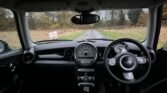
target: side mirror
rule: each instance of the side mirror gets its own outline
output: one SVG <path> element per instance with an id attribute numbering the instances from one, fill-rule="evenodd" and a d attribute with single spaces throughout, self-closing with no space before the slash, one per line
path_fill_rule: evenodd
<path id="1" fill-rule="evenodd" d="M 92 14 L 83 14 L 79 15 L 76 15 L 72 17 L 71 21 L 76 24 L 81 24 L 82 25 L 87 24 L 91 24 L 96 23 L 100 21 L 100 17 L 98 15 Z"/>
<path id="2" fill-rule="evenodd" d="M 8 44 L 5 42 L 1 40 L 0 41 L 0 54 L 6 51 L 10 50 Z"/>

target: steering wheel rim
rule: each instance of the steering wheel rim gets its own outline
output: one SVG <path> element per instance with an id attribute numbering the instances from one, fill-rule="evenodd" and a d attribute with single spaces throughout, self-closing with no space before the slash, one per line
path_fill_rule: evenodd
<path id="1" fill-rule="evenodd" d="M 147 49 L 141 44 L 137 41 L 132 39 L 124 38 L 120 39 L 117 40 L 112 42 L 105 50 L 104 55 L 104 59 L 105 67 L 111 76 L 118 81 L 122 83 L 129 84 L 133 84 L 138 83 L 144 80 L 148 75 L 150 71 L 151 67 L 151 57 Z M 140 48 L 141 51 L 145 53 L 143 54 L 147 57 L 148 67 L 148 68 L 145 74 L 139 79 L 132 81 L 125 80 L 121 79 L 114 74 L 110 69 L 110 66 L 108 64 L 108 60 L 107 62 L 108 55 L 111 51 L 114 45 L 119 44 L 117 43 L 121 43 L 122 42 L 129 42 L 134 44 L 139 48 Z"/>

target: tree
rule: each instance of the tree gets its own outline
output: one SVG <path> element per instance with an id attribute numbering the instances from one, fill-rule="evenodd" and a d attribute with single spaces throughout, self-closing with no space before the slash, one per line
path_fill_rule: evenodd
<path id="1" fill-rule="evenodd" d="M 131 25 L 136 25 L 138 21 L 138 19 L 142 10 L 138 9 L 132 9 L 134 10 L 129 10 L 128 12 L 128 16 L 129 20 L 131 23 Z"/>
<path id="2" fill-rule="evenodd" d="M 28 18 L 28 22 L 30 30 L 31 29 L 36 29 L 35 20 L 33 17 L 33 13 L 31 12 L 29 12 L 27 16 Z"/>
<path id="3" fill-rule="evenodd" d="M 140 14 L 139 18 L 138 19 L 137 25 L 143 26 L 147 26 L 148 20 L 148 12 L 146 12 L 142 11 Z"/>
<path id="4" fill-rule="evenodd" d="M 125 16 L 122 9 L 121 11 L 120 9 L 119 18 L 117 24 L 118 25 L 124 25 L 125 21 Z"/>
<path id="5" fill-rule="evenodd" d="M 167 18 L 167 5 L 164 5 L 163 10 L 163 15 L 162 13 L 163 19 L 164 17 Z"/>
<path id="6" fill-rule="evenodd" d="M 162 22 L 163 24 L 167 24 L 167 5 L 164 5 L 163 8 L 162 18 Z"/>
<path id="7" fill-rule="evenodd" d="M 0 9 L 0 30 L 2 31 L 9 30 L 13 30 L 11 29 L 15 28 L 14 17 L 11 11 L 7 9 L 1 8 Z"/>

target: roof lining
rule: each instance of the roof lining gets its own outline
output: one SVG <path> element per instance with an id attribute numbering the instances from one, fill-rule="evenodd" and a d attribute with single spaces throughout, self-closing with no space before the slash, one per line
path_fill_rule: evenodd
<path id="1" fill-rule="evenodd" d="M 14 10 L 28 12 L 47 11 L 64 10 L 73 10 L 77 9 L 82 10 L 90 10 L 88 9 L 92 8 L 96 10 L 103 9 L 109 9 L 113 8 L 118 9 L 141 8 L 148 8 L 162 5 L 163 4 L 166 2 L 167 2 L 167 0 L 102 0 L 104 1 L 100 0 L 33 0 L 35 1 L 29 0 L 3 0 L 1 1 L 0 2 L 0 6 L 6 8 L 8 8 Z M 78 4 L 81 2 L 87 2 L 87 4 L 83 5 Z"/>

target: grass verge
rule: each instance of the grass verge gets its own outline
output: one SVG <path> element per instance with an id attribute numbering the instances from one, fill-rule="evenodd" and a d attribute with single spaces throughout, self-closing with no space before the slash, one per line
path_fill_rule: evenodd
<path id="1" fill-rule="evenodd" d="M 131 38 L 137 40 L 141 42 L 145 40 L 146 32 L 146 28 L 142 27 L 134 28 L 133 27 L 131 28 L 117 29 L 101 29 L 99 32 L 105 36 L 105 37 L 116 40 L 116 39 L 123 38 Z"/>
<path id="2" fill-rule="evenodd" d="M 143 42 L 145 40 L 147 32 L 147 29 L 144 27 L 134 27 L 130 28 L 118 29 L 107 28 L 99 30 L 99 32 L 105 36 L 105 37 L 116 40 L 116 39 L 123 38 L 129 38 L 134 39 L 138 41 Z M 162 26 L 161 31 L 158 44 L 158 49 L 163 47 L 167 47 L 167 27 L 163 27 Z"/>

